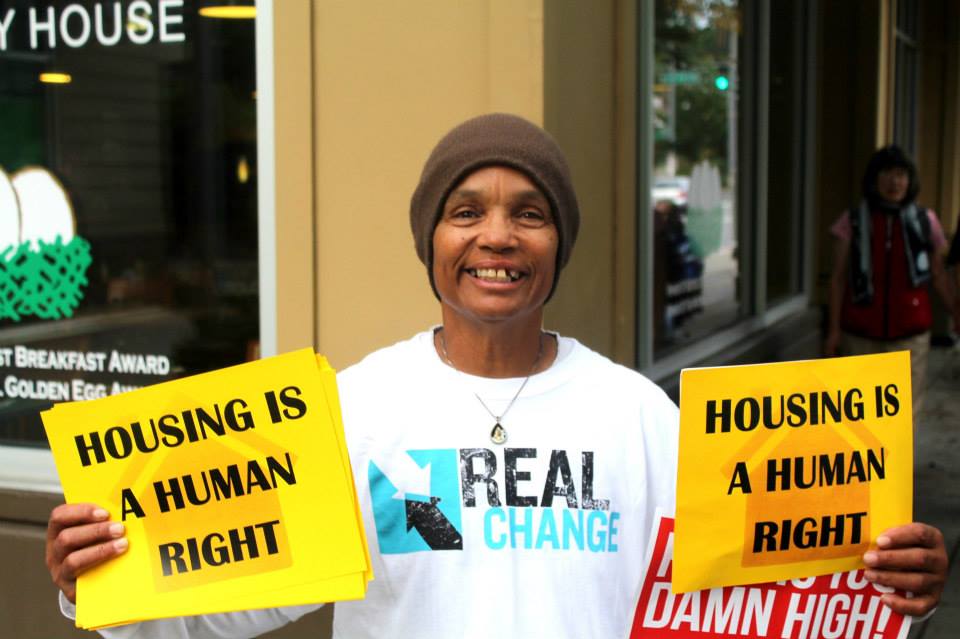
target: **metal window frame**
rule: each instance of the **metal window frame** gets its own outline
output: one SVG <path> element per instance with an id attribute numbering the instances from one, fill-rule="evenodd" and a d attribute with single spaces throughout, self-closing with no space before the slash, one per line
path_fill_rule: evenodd
<path id="1" fill-rule="evenodd" d="M 276 278 L 277 272 L 277 257 L 275 196 L 276 192 L 274 47 L 273 0 L 256 0 L 257 13 L 255 43 L 257 91 L 258 215 L 258 274 L 259 318 L 261 355 L 265 357 L 277 354 L 277 339 L 278 335 Z"/>
<path id="2" fill-rule="evenodd" d="M 641 2 L 637 12 L 637 44 L 638 52 L 636 117 L 637 181 L 636 280 L 638 287 L 636 298 L 636 368 L 644 370 L 654 363 L 653 318 L 653 288 L 644 284 L 653 281 L 654 262 L 653 257 L 654 234 L 651 199 L 653 181 L 654 143 L 653 111 L 652 102 L 655 78 L 654 47 L 655 29 L 653 2 Z"/>

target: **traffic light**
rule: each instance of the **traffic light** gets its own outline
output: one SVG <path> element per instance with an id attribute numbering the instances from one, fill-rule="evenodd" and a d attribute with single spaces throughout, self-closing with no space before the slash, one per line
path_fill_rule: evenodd
<path id="1" fill-rule="evenodd" d="M 730 85 L 729 74 L 729 69 L 727 65 L 721 64 L 718 68 L 715 76 L 714 77 L 714 85 L 717 90 L 722 91 L 727 91 Z"/>

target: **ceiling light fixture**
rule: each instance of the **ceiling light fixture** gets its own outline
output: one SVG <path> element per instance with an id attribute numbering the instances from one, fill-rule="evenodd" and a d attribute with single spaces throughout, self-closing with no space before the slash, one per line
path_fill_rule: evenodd
<path id="1" fill-rule="evenodd" d="M 249 164 L 246 156 L 241 155 L 238 160 L 236 170 L 237 181 L 241 184 L 245 184 L 249 181 L 250 173 Z"/>
<path id="2" fill-rule="evenodd" d="M 209 18 L 226 19 L 254 19 L 256 16 L 256 7 L 251 5 L 218 4 L 199 8 L 199 15 Z"/>
<path id="3" fill-rule="evenodd" d="M 58 72 L 42 72 L 39 76 L 40 82 L 50 84 L 68 84 L 72 82 L 72 77 L 70 74 Z"/>

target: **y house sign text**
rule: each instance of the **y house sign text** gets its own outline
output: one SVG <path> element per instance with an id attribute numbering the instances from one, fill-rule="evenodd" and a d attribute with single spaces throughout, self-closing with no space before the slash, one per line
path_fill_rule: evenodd
<path id="1" fill-rule="evenodd" d="M 185 40 L 183 29 L 183 0 L 134 0 L 127 2 L 118 1 L 110 2 L 55 4 L 46 1 L 24 11 L 10 8 L 0 14 L 0 51 L 6 51 L 14 33 L 26 32 L 31 50 L 42 48 L 54 49 L 61 46 L 77 48 L 96 43 L 106 47 L 114 46 L 125 40 L 137 45 L 145 45 L 155 40 L 161 43 L 179 43 Z"/>

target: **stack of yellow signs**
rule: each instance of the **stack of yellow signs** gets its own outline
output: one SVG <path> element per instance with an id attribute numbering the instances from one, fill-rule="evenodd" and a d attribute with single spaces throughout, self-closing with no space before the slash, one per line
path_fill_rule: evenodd
<path id="1" fill-rule="evenodd" d="M 150 619 L 363 598 L 372 573 L 344 437 L 334 371 L 324 359 L 308 349 L 88 402 L 58 404 L 42 416 L 68 503 L 97 503 L 125 525 L 130 547 L 123 555 L 81 575 L 77 589 L 77 626 L 90 629 Z"/>

